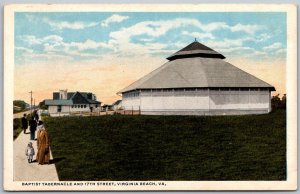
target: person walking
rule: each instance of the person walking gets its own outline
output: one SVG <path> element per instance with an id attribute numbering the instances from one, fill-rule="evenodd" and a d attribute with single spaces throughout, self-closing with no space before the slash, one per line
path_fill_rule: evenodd
<path id="1" fill-rule="evenodd" d="M 35 154 L 34 147 L 33 149 L 32 142 L 29 142 L 27 146 L 25 152 L 26 157 L 27 155 L 28 163 L 32 163 L 33 157 Z"/>
<path id="2" fill-rule="evenodd" d="M 38 124 L 39 121 L 39 117 L 38 110 L 34 110 L 33 114 L 35 119 Z"/>
<path id="3" fill-rule="evenodd" d="M 24 114 L 21 120 L 22 124 L 22 128 L 25 135 L 26 132 L 27 127 L 28 129 L 28 121 L 26 117 L 28 115 Z"/>
<path id="4" fill-rule="evenodd" d="M 37 128 L 37 123 L 32 115 L 30 122 L 29 120 L 30 130 L 30 140 L 35 140 L 35 132 Z"/>
<path id="5" fill-rule="evenodd" d="M 37 150 L 38 148 L 36 159 L 37 163 L 42 165 L 46 163 L 49 164 L 50 158 L 49 141 L 49 137 L 47 132 L 44 126 L 42 121 L 39 121 L 38 125 L 37 142 Z"/>

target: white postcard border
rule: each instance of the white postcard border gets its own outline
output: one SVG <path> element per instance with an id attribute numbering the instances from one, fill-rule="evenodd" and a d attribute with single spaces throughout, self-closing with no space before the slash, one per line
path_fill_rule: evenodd
<path id="1" fill-rule="evenodd" d="M 49 5 L 34 4 L 30 5 L 25 5 L 20 4 L 5 6 L 4 13 L 4 105 L 3 110 L 5 110 L 4 119 L 4 135 L 3 139 L 4 145 L 4 189 L 7 190 L 70 190 L 107 190 L 113 191 L 118 190 L 162 190 L 257 190 L 293 190 L 297 189 L 297 14 L 296 6 L 289 4 L 200 4 L 145 4 L 141 5 L 133 4 L 123 4 L 71 5 L 63 5 L 59 4 Z M 71 181 L 49 182 L 37 181 L 41 185 L 23 186 L 27 183 L 37 183 L 35 182 L 21 182 L 13 181 L 13 130 L 12 132 L 13 125 L 12 121 L 13 115 L 13 89 L 14 85 L 13 81 L 14 63 L 14 12 L 28 12 L 30 11 L 35 12 L 287 12 L 287 64 L 286 79 L 288 98 L 287 105 L 287 180 L 285 181 L 149 181 L 152 182 L 164 182 L 166 186 L 137 185 L 121 186 L 93 186 L 85 185 L 77 187 L 75 186 L 52 186 L 56 184 L 72 184 L 77 183 Z M 135 183 L 139 184 L 146 181 L 102 181 L 94 183 Z M 91 181 L 80 181 L 83 183 L 88 183 Z"/>

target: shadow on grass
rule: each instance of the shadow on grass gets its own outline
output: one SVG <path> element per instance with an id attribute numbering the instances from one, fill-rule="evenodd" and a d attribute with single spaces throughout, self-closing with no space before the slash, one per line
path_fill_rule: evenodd
<path id="1" fill-rule="evenodd" d="M 54 164 L 59 162 L 67 158 L 63 157 L 59 157 L 61 158 L 55 158 L 49 161 L 49 164 Z"/>

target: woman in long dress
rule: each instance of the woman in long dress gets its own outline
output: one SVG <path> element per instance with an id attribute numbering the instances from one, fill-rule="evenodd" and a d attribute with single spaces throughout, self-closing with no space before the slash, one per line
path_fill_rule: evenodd
<path id="1" fill-rule="evenodd" d="M 47 131 L 46 131 L 44 126 L 43 126 L 42 122 L 39 122 L 37 136 L 37 146 L 38 150 L 36 160 L 38 163 L 39 164 L 44 165 L 42 164 L 48 163 L 49 165 L 50 158 L 49 141 L 49 139 Z"/>

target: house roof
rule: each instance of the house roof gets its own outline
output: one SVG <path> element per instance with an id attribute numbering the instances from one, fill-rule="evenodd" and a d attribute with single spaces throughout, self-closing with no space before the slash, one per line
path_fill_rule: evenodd
<path id="1" fill-rule="evenodd" d="M 46 100 L 45 103 L 45 105 L 66 105 L 81 104 L 101 104 L 101 102 L 94 100 L 88 99 L 88 94 L 91 94 L 92 96 L 92 93 L 80 92 L 76 91 L 78 92 L 71 92 L 67 93 L 67 100 L 63 99 Z M 46 103 L 47 101 L 47 104 Z"/>
<path id="2" fill-rule="evenodd" d="M 118 92 L 118 93 L 122 93 L 138 89 L 147 89 L 170 88 L 202 88 L 225 87 L 251 87 L 270 88 L 270 90 L 275 90 L 275 88 L 269 84 L 242 70 L 225 61 L 220 58 L 204 57 L 197 56 L 199 57 L 192 57 L 178 58 L 174 60 L 171 60 L 155 70 Z M 181 50 L 198 49 L 203 44 L 193 43 Z M 211 49 L 203 45 L 203 49 Z"/>
<path id="3" fill-rule="evenodd" d="M 226 57 L 221 54 L 210 48 L 202 44 L 195 40 L 195 41 L 168 57 L 166 58 L 169 60 L 173 60 L 183 58 L 199 57 L 216 58 L 224 59 Z"/>
<path id="4" fill-rule="evenodd" d="M 112 106 L 117 105 L 119 105 L 122 101 L 123 100 L 118 100 L 112 104 Z"/>
<path id="5" fill-rule="evenodd" d="M 73 101 L 71 100 L 65 100 L 59 99 L 61 100 L 45 100 L 45 105 L 49 105 L 47 106 L 51 105 L 55 106 L 56 105 L 73 105 Z"/>

